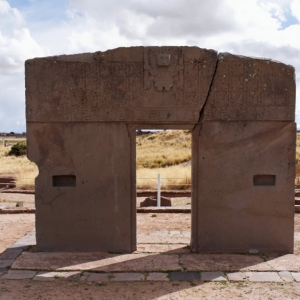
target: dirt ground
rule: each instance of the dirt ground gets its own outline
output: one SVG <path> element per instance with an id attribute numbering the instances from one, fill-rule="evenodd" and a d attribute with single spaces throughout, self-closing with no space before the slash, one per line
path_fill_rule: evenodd
<path id="1" fill-rule="evenodd" d="M 57 300 L 74 299 L 72 300 L 91 299 L 105 299 L 112 300 L 126 299 L 130 300 L 135 299 L 141 300 L 146 299 L 204 299 L 225 300 L 230 299 L 273 300 L 300 299 L 300 283 L 249 283 L 245 282 L 241 283 L 193 282 L 121 282 L 101 283 L 61 282 L 57 281 L 53 282 L 40 282 L 28 280 L 0 280 L 0 300 L 38 299 Z"/>
<path id="2" fill-rule="evenodd" d="M 10 280 L 0 279 L 0 300 L 23 299 L 52 299 L 56 300 L 73 299 L 183 299 L 268 299 L 300 299 L 300 283 L 265 283 L 241 282 L 237 283 L 229 282 L 172 282 L 115 282 L 101 283 L 73 282 L 62 281 L 46 282 L 41 282 L 30 280 Z M 35 223 L 35 218 L 34 214 L 0 214 L 0 253 L 2 253 L 7 246 L 14 243 L 27 232 L 33 230 Z M 137 225 L 138 233 L 144 233 L 157 230 L 177 230 L 186 231 L 190 230 L 191 219 L 190 214 L 150 214 L 137 214 Z M 295 216 L 295 230 L 300 232 L 300 213 Z"/>
<path id="3" fill-rule="evenodd" d="M 0 254 L 9 246 L 13 244 L 20 238 L 33 229 L 35 225 L 35 214 L 0 214 Z"/>

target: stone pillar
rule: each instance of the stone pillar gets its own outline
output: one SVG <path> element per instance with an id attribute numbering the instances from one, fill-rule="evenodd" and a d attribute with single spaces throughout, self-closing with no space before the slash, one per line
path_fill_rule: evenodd
<path id="1" fill-rule="evenodd" d="M 48 251 L 102 251 L 131 252 L 137 247 L 131 242 L 133 234 L 135 240 L 135 222 L 132 216 L 130 161 L 130 138 L 125 123 L 88 123 L 72 124 L 66 123 L 46 124 L 28 124 L 28 157 L 37 164 L 40 173 L 36 179 L 36 222 L 37 250 Z"/>

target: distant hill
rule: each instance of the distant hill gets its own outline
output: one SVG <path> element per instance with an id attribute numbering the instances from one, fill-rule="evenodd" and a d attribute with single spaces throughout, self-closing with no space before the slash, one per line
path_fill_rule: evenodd
<path id="1" fill-rule="evenodd" d="M 137 169 L 144 168 L 159 168 L 172 166 L 181 164 L 187 162 L 191 160 L 191 131 L 185 130 L 174 130 L 170 131 L 162 131 L 144 134 L 142 135 L 140 134 L 136 136 L 136 149 L 137 157 L 136 161 Z"/>

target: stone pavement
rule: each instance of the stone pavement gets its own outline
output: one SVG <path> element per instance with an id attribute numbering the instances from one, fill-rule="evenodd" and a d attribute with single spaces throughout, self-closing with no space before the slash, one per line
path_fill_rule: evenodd
<path id="1" fill-rule="evenodd" d="M 0 279 L 12 280 L 25 279 L 31 279 L 37 281 L 52 281 L 59 280 L 93 282 L 134 281 L 188 281 L 253 282 L 278 282 L 282 283 L 300 282 L 300 256 L 292 254 L 287 255 L 243 254 L 207 254 L 191 253 L 188 245 L 189 233 L 184 231 L 156 231 L 150 234 L 138 234 L 138 250 L 131 254 L 101 253 L 72 253 L 54 252 L 50 253 L 40 252 L 34 252 L 35 238 L 35 231 L 30 232 L 8 248 L 0 256 Z M 295 233 L 295 240 L 298 240 L 299 233 Z M 165 244 L 159 243 L 166 240 Z"/>

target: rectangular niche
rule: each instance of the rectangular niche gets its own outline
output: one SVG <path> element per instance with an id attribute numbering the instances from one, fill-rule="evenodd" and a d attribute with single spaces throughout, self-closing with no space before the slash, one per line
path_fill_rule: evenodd
<path id="1" fill-rule="evenodd" d="M 276 178 L 276 176 L 274 175 L 254 175 L 253 178 L 253 185 L 256 186 L 275 186 Z"/>
<path id="2" fill-rule="evenodd" d="M 76 187 L 76 176 L 74 175 L 56 175 L 52 177 L 52 181 L 53 187 Z"/>

